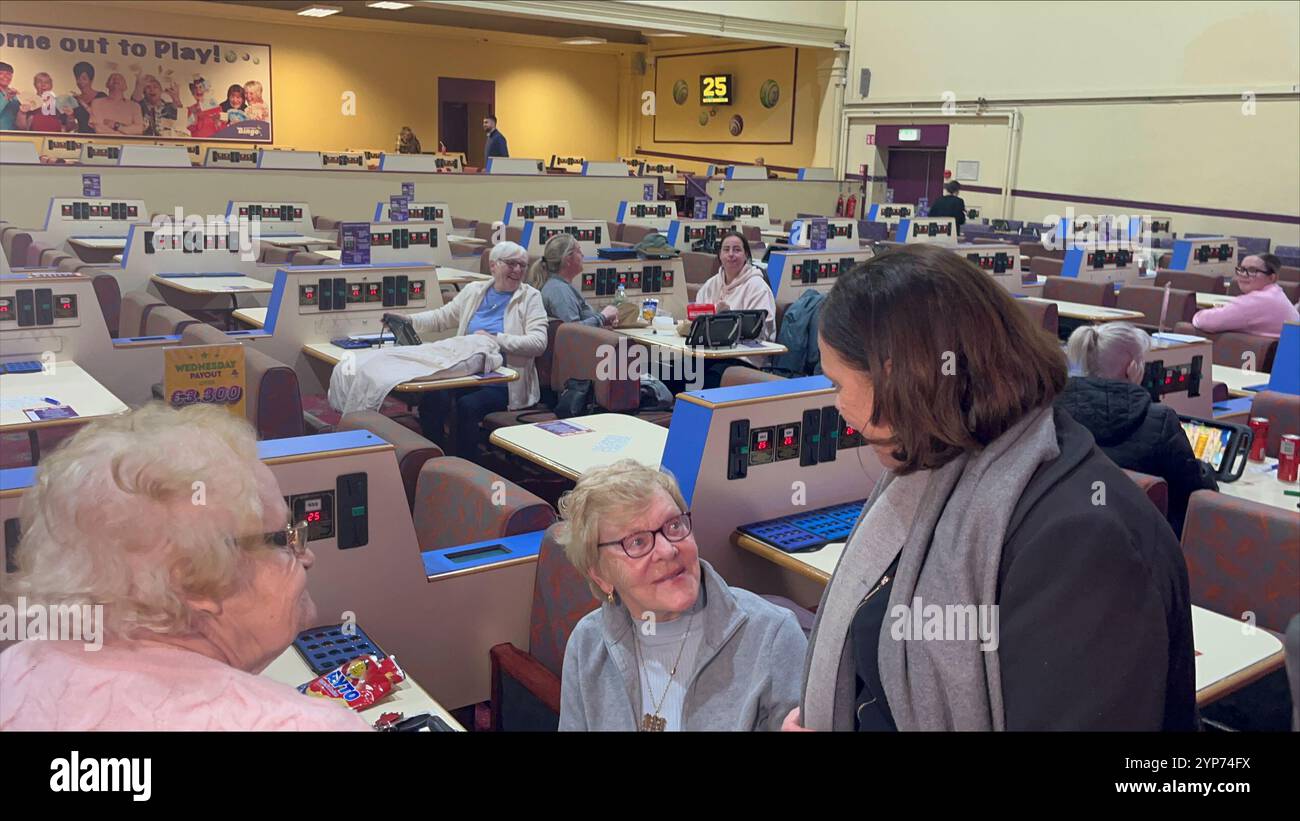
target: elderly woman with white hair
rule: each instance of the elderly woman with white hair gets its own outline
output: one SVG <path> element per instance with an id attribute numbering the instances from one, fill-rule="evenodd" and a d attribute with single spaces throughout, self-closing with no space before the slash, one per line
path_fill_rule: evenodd
<path id="1" fill-rule="evenodd" d="M 783 718 L 799 701 L 807 641 L 793 613 L 744 590 L 730 587 L 699 555 L 692 533 L 691 516 L 675 480 L 668 474 L 628 459 L 586 472 L 559 503 L 563 520 L 556 533 L 569 559 L 604 603 L 577 624 L 567 644 L 563 667 L 559 730 L 605 731 L 779 730 Z"/>
<path id="2" fill-rule="evenodd" d="M 253 432 L 243 420 L 211 405 L 176 411 L 156 404 L 87 426 L 40 464 L 35 483 L 22 498 L 23 537 L 16 555 L 19 571 L 8 579 L 6 597 L 17 596 L 27 607 L 103 609 L 93 640 L 84 630 L 80 641 L 29 638 L 0 653 L 0 730 L 366 730 L 367 722 L 343 706 L 309 697 L 259 675 L 317 617 L 305 578 L 315 559 L 306 542 L 306 523 L 293 523 L 273 473 L 259 461 Z"/>
<path id="3" fill-rule="evenodd" d="M 1116 322 L 1099 325 L 1084 325 L 1073 331 L 1066 346 L 1072 376 L 1055 403 L 1091 432 L 1099 448 L 1120 467 L 1164 478 L 1169 486 L 1168 519 L 1176 534 L 1180 537 L 1190 494 L 1199 489 L 1218 490 L 1211 468 L 1196 458 L 1176 412 L 1167 405 L 1152 402 L 1150 394 L 1141 387 L 1145 358 L 1152 341 L 1145 332 L 1128 323 Z"/>
<path id="4" fill-rule="evenodd" d="M 516 243 L 507 241 L 495 244 L 489 256 L 492 279 L 466 285 L 450 303 L 438 309 L 414 314 L 410 318 L 418 333 L 436 332 L 456 328 L 457 335 L 484 334 L 495 340 L 508 366 L 519 372 L 519 379 L 506 385 L 492 385 L 456 391 L 436 391 L 425 394 L 420 403 L 420 422 L 425 435 L 444 446 L 445 451 L 467 458 L 471 457 L 477 444 L 479 423 L 488 413 L 526 408 L 540 401 L 540 389 L 535 360 L 547 347 L 547 316 L 541 293 L 525 282 L 529 260 L 527 251 Z M 454 446 L 449 447 L 443 434 L 444 426 L 453 409 Z"/>

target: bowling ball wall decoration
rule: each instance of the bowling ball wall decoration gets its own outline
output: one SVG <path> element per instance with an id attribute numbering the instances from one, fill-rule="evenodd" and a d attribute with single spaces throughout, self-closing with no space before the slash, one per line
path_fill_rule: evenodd
<path id="1" fill-rule="evenodd" d="M 760 101 L 764 108 L 772 108 L 776 106 L 779 101 L 780 94 L 778 83 L 774 80 L 768 79 L 761 85 L 760 92 Z"/>
<path id="2" fill-rule="evenodd" d="M 730 133 L 733 137 L 737 137 L 742 133 L 744 126 L 743 118 L 739 114 L 735 114 L 730 120 L 728 128 Z"/>
<path id="3" fill-rule="evenodd" d="M 702 111 L 699 113 L 698 120 L 699 124 L 703 127 L 708 125 L 710 117 L 707 111 Z"/>
<path id="4" fill-rule="evenodd" d="M 674 84 L 672 92 L 673 101 L 680 106 L 686 103 L 688 96 L 688 87 L 685 79 L 679 79 Z"/>

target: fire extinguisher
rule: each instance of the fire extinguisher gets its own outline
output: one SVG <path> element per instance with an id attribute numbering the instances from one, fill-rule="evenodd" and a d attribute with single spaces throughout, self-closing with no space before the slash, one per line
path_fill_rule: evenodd
<path id="1" fill-rule="evenodd" d="M 843 194 L 841 192 L 838 197 L 835 209 L 836 216 L 840 217 L 844 216 L 844 209 L 845 203 Z"/>
<path id="2" fill-rule="evenodd" d="M 843 217 L 852 218 L 855 216 L 857 198 L 856 194 L 852 194 L 846 202 Z"/>

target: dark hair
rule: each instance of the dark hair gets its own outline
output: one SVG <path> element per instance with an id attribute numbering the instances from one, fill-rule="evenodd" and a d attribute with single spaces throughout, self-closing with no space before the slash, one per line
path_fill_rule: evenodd
<path id="1" fill-rule="evenodd" d="M 744 250 L 747 260 L 752 260 L 752 254 L 750 246 L 747 239 L 736 229 L 731 228 L 718 239 L 716 256 L 720 266 L 721 262 L 721 250 L 723 242 L 730 237 L 735 237 L 739 239 Z"/>
<path id="2" fill-rule="evenodd" d="M 820 338 L 853 368 L 871 377 L 874 393 L 870 424 L 892 426 L 892 439 L 870 443 L 893 446 L 900 473 L 941 467 L 962 453 L 977 450 L 991 443 L 1033 410 L 1050 404 L 1067 382 L 1067 360 L 1057 341 L 1039 328 L 1009 294 L 987 274 L 953 251 L 934 245 L 911 245 L 881 253 L 838 278 L 820 312 Z"/>
<path id="3" fill-rule="evenodd" d="M 949 195 L 956 195 L 961 189 L 961 184 L 954 180 L 945 184 L 945 188 Z"/>
<path id="4" fill-rule="evenodd" d="M 1274 276 L 1278 275 L 1282 266 L 1281 258 L 1271 253 L 1263 253 L 1261 254 L 1255 254 L 1264 264 L 1269 274 Z"/>
<path id="5" fill-rule="evenodd" d="M 494 125 L 498 122 L 497 117 L 493 114 L 485 115 L 484 119 L 491 120 Z"/>
<path id="6" fill-rule="evenodd" d="M 0 71 L 7 71 L 13 74 L 14 70 L 12 66 L 6 62 L 0 61 Z"/>
<path id="7" fill-rule="evenodd" d="M 233 93 L 238 93 L 242 99 L 245 95 L 243 87 L 239 84 L 233 84 L 228 88 L 227 95 L 227 100 Z"/>
<path id="8" fill-rule="evenodd" d="M 74 79 L 83 74 L 87 74 L 92 81 L 95 77 L 95 68 L 88 62 L 83 61 L 75 64 L 73 70 Z"/>

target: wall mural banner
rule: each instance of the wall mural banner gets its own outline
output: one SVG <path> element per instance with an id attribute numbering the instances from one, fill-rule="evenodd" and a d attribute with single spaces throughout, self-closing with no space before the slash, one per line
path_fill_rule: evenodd
<path id="1" fill-rule="evenodd" d="M 797 82 L 797 49 L 785 47 L 762 47 L 700 54 L 659 55 L 655 59 L 655 109 L 653 137 L 656 142 L 742 144 L 792 144 L 794 132 L 795 89 Z"/>
<path id="2" fill-rule="evenodd" d="M 72 133 L 272 143 L 271 47 L 267 45 L 0 22 L 0 133 L 58 134 Z"/>

